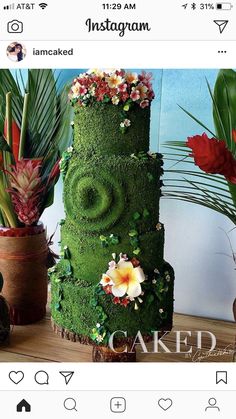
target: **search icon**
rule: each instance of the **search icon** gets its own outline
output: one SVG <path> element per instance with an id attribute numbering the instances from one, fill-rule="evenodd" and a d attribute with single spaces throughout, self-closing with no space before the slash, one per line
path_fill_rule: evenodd
<path id="1" fill-rule="evenodd" d="M 73 410 L 77 411 L 76 404 L 76 403 L 75 399 L 71 398 L 68 398 L 64 400 L 64 407 L 65 409 L 71 411 Z"/>

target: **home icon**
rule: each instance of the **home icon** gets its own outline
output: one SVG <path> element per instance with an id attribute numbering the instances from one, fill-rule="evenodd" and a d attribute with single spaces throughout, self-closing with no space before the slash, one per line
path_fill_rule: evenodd
<path id="1" fill-rule="evenodd" d="M 17 406 L 16 410 L 18 411 L 16 412 L 31 412 L 31 406 L 24 398 Z"/>

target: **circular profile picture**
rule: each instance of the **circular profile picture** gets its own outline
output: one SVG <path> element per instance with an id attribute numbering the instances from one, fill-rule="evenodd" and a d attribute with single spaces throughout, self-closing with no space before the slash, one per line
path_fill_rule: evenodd
<path id="1" fill-rule="evenodd" d="M 24 45 L 22 43 L 18 42 L 12 42 L 12 43 L 8 45 L 6 53 L 9 59 L 14 62 L 19 62 L 21 61 L 25 58 L 26 54 L 26 49 Z"/>

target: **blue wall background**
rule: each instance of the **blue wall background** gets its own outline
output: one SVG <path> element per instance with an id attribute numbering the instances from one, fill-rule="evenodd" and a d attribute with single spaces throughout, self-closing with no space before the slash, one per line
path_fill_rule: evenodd
<path id="1" fill-rule="evenodd" d="M 190 204 L 162 199 L 161 204 L 161 221 L 165 223 L 166 233 L 165 255 L 167 260 L 173 265 L 176 273 L 175 296 L 175 311 L 188 314 L 204 316 L 215 318 L 232 320 L 232 303 L 236 295 L 236 275 L 232 259 L 224 254 L 230 254 L 230 247 L 224 232 L 232 229 L 233 225 L 222 216 L 208 209 Z M 184 140 L 190 135 L 202 133 L 203 129 L 177 107 L 177 103 L 187 109 L 205 123 L 208 127 L 213 129 L 211 106 L 211 101 L 206 84 L 206 77 L 213 88 L 217 74 L 217 70 L 147 70 L 152 71 L 154 78 L 154 89 L 156 93 L 156 97 L 152 105 L 151 132 L 151 151 L 162 150 L 162 143 L 169 140 Z M 49 234 L 53 232 L 56 226 L 56 220 L 63 218 L 62 185 L 59 181 L 56 192 L 54 205 L 46 211 L 43 218 L 48 227 Z M 71 69 L 69 70 L 57 70 L 60 75 L 61 82 L 66 82 L 85 70 L 81 69 Z M 236 250 L 235 232 L 231 231 L 230 237 Z M 56 243 L 59 239 L 59 230 L 54 238 Z M 165 162 L 165 169 L 169 166 L 169 162 Z"/>

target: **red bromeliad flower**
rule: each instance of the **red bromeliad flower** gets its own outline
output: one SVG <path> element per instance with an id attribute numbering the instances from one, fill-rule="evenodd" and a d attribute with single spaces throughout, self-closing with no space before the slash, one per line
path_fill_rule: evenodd
<path id="1" fill-rule="evenodd" d="M 233 157 L 230 151 L 228 150 L 224 141 L 213 138 L 208 138 L 207 134 L 203 133 L 202 135 L 197 135 L 192 137 L 188 137 L 187 146 L 193 150 L 190 156 L 194 158 L 195 165 L 196 165 L 202 170 L 207 173 L 214 174 L 219 174 L 225 176 L 226 180 L 232 183 L 236 183 L 236 161 Z M 236 137 L 233 131 L 233 138 Z"/>
<path id="2" fill-rule="evenodd" d="M 14 207 L 14 209 L 20 222 L 28 226 L 38 222 L 40 215 L 41 196 L 44 189 L 41 182 L 40 172 L 41 166 L 41 160 L 22 159 L 17 161 L 15 166 L 12 166 L 12 170 L 7 172 L 9 176 L 10 188 L 6 190 L 10 193 Z"/>

